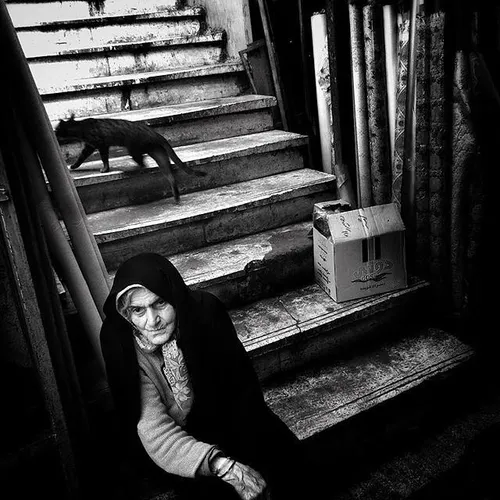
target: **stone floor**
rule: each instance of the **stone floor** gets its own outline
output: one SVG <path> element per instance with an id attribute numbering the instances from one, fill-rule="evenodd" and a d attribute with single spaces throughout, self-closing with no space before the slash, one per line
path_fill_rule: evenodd
<path id="1" fill-rule="evenodd" d="M 421 389 L 420 394 L 380 411 L 365 428 L 364 432 L 352 438 L 356 431 L 355 427 L 338 441 L 350 447 L 342 458 L 324 460 L 322 475 L 330 478 L 323 489 L 330 492 L 320 497 L 338 500 L 500 500 L 500 484 L 497 477 L 500 470 L 500 390 L 498 386 L 500 371 L 487 357 L 480 356 L 476 363 L 452 380 L 444 380 L 438 387 Z"/>

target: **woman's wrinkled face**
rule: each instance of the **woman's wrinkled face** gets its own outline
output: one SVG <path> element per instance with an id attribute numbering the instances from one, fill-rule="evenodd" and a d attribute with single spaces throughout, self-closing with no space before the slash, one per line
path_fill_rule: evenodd
<path id="1" fill-rule="evenodd" d="M 172 336 L 175 330 L 176 324 L 176 314 L 173 306 L 149 290 L 142 288 L 138 288 L 132 292 L 128 312 L 129 319 L 140 332 L 154 345 L 161 345 L 167 342 Z"/>

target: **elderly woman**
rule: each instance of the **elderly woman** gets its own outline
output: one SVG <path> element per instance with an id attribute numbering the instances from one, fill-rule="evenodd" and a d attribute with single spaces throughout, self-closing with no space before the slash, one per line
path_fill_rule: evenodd
<path id="1" fill-rule="evenodd" d="M 101 331 L 101 342 L 110 387 L 120 419 L 120 441 L 125 446 L 119 453 L 132 455 L 137 461 L 142 451 L 162 472 L 162 479 L 174 481 L 191 498 L 291 499 L 300 494 L 298 469 L 303 465 L 298 450 L 298 440 L 288 428 L 267 406 L 251 362 L 236 333 L 230 317 L 220 300 L 208 292 L 189 289 L 176 269 L 165 257 L 151 253 L 144 253 L 129 259 L 119 267 L 105 305 L 106 318 Z"/>

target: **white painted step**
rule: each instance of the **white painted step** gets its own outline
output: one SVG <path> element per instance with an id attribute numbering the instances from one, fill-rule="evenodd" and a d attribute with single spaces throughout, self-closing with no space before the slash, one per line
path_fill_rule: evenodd
<path id="1" fill-rule="evenodd" d="M 451 372 L 473 358 L 474 350 L 449 333 L 435 328 L 423 329 L 418 335 L 406 336 L 402 331 L 402 338 L 384 344 L 367 353 L 344 360 L 338 360 L 322 367 L 295 373 L 293 379 L 268 386 L 265 391 L 266 400 L 275 413 L 282 419 L 301 440 L 309 439 L 382 403 L 407 393 L 424 383 Z"/>
<path id="2" fill-rule="evenodd" d="M 140 13 L 162 11 L 176 10 L 177 0 L 142 0 L 139 2 L 136 0 L 105 0 L 101 1 L 75 0 L 64 0 L 56 1 L 46 0 L 48 1 L 23 2 L 7 3 L 7 7 L 13 23 L 15 27 L 31 25 L 38 22 L 44 22 L 64 20 L 69 20 L 77 18 L 91 18 L 102 15 L 120 15 L 130 13 Z"/>
<path id="3" fill-rule="evenodd" d="M 70 82 L 78 78 L 89 78 L 121 75 L 135 73 L 169 70 L 179 68 L 198 67 L 204 65 L 216 64 L 222 61 L 224 57 L 225 35 L 223 31 L 212 31 L 203 34 L 129 42 L 122 42 L 101 46 L 92 46 L 75 49 L 55 50 L 51 53 L 26 57 L 34 79 L 38 87 L 45 87 L 55 80 L 61 82 Z"/>
<path id="4" fill-rule="evenodd" d="M 248 94 L 249 84 L 242 64 L 233 62 L 201 66 L 194 68 L 176 69 L 108 77 L 82 78 L 67 82 L 51 81 L 49 85 L 38 87 L 49 118 L 53 121 L 68 117 L 73 113 L 78 117 L 134 110 L 160 106 L 179 104 L 185 102 L 188 95 L 190 102 Z"/>
<path id="5" fill-rule="evenodd" d="M 314 204 L 320 201 L 332 200 L 335 190 L 335 179 L 332 175 L 308 169 L 302 169 L 267 177 L 192 193 L 181 196 L 181 201 L 178 205 L 171 199 L 164 199 L 142 205 L 124 207 L 88 215 L 88 220 L 107 266 L 110 271 L 129 257 L 143 250 L 151 250 L 170 255 L 281 226 L 311 219 Z"/>
<path id="6" fill-rule="evenodd" d="M 301 169 L 304 165 L 302 148 L 307 144 L 307 136 L 279 130 L 268 131 L 176 147 L 174 148 L 181 160 L 194 169 L 207 174 L 203 177 L 193 176 L 176 169 L 176 176 L 181 194 L 208 189 L 297 169 Z M 99 173 L 102 163 L 98 160 L 87 162 L 78 169 L 70 171 L 87 214 L 127 205 L 168 198 L 172 196 L 170 188 L 159 168 L 151 158 L 145 157 L 146 168 L 140 170 L 129 156 L 110 158 L 110 171 L 106 173 Z"/>
<path id="7" fill-rule="evenodd" d="M 131 13 L 120 15 L 101 15 L 93 17 L 74 18 L 60 21 L 43 21 L 37 19 L 31 25 L 25 24 L 16 28 L 17 34 L 26 56 L 33 56 L 50 54 L 57 50 L 82 48 L 82 47 L 103 45 L 120 42 L 127 42 L 142 41 L 155 38 L 160 34 L 162 38 L 201 34 L 204 11 L 201 7 L 187 7 L 177 10 L 140 13 Z"/>

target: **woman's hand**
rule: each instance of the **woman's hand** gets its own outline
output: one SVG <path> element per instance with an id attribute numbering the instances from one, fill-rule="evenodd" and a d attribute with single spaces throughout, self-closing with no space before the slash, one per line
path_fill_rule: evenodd
<path id="1" fill-rule="evenodd" d="M 242 500 L 271 500 L 267 489 L 267 485 L 261 474 L 252 468 L 246 465 L 236 461 L 222 478 L 223 480 L 232 485 L 239 495 Z"/>

